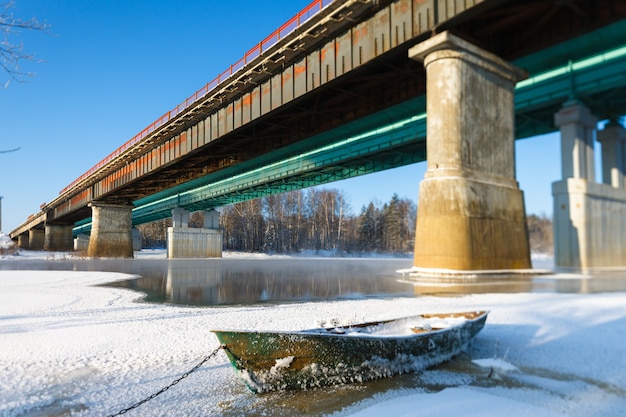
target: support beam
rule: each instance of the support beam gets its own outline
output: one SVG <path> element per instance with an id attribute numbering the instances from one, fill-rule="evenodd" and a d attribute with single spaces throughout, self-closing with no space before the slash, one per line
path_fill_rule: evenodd
<path id="1" fill-rule="evenodd" d="M 45 234 L 44 230 L 38 229 L 29 229 L 29 241 L 28 248 L 31 250 L 43 250 L 44 244 Z"/>
<path id="2" fill-rule="evenodd" d="M 51 225 L 47 224 L 45 227 L 44 250 L 51 251 L 72 251 L 74 247 L 73 236 L 73 225 Z"/>
<path id="3" fill-rule="evenodd" d="M 132 205 L 122 205 L 108 204 L 97 202 L 92 202 L 90 206 L 92 210 L 92 230 L 88 247 L 87 256 L 92 257 L 110 257 L 133 258 L 133 246 L 131 229 L 132 227 Z"/>
<path id="4" fill-rule="evenodd" d="M 142 236 L 140 230 L 135 227 L 133 227 L 131 231 L 132 239 L 133 251 L 140 251 L 142 248 Z"/>
<path id="5" fill-rule="evenodd" d="M 527 269 L 531 267 L 523 195 L 515 179 L 514 138 L 514 84 L 526 76 L 522 70 L 483 50 L 447 32 L 443 32 L 409 50 L 410 57 L 424 62 L 427 74 L 427 153 L 428 169 L 420 185 L 414 257 L 414 269 L 441 269 L 458 271 Z"/>
<path id="6" fill-rule="evenodd" d="M 220 213 L 215 210 L 207 210 L 209 211 L 204 211 L 204 228 L 209 229 L 215 229 L 215 230 L 219 229 L 219 214 Z"/>
<path id="7" fill-rule="evenodd" d="M 591 114 L 590 110 L 579 102 L 574 100 L 565 103 L 563 107 L 555 116 L 555 126 L 559 128 L 561 133 L 562 179 L 573 178 L 579 178 L 593 182 L 595 179 L 594 156 L 594 135 L 597 124 L 597 118 Z"/>
<path id="8" fill-rule="evenodd" d="M 598 132 L 597 139 L 601 143 L 602 157 L 602 163 L 603 183 L 610 185 L 615 188 L 622 189 L 626 189 L 625 175 L 626 177 L 626 129 L 616 122 L 612 122 L 603 130 Z"/>
<path id="9" fill-rule="evenodd" d="M 181 227 L 188 227 L 189 223 L 190 212 L 183 208 L 178 207 L 172 210 L 172 226 L 176 228 Z"/>
<path id="10" fill-rule="evenodd" d="M 18 237 L 18 248 L 21 249 L 29 249 L 29 235 L 25 234 L 20 234 Z"/>

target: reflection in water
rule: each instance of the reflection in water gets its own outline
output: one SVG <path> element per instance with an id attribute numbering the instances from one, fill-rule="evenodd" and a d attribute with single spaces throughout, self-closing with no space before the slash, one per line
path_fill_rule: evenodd
<path id="1" fill-rule="evenodd" d="M 535 292 L 576 293 L 590 293 L 626 291 L 626 270 L 599 270 L 591 273 L 553 272 L 546 269 L 537 269 L 538 274 L 518 274 L 491 276 L 454 277 L 436 277 L 430 276 L 426 277 L 403 275 L 400 281 L 413 284 L 415 295 L 436 295 L 443 296 L 486 293 L 512 293 Z"/>
<path id="2" fill-rule="evenodd" d="M 115 284 L 149 293 L 148 301 L 172 302 L 177 304 L 208 305 L 250 304 L 268 302 L 287 302 L 369 297 L 377 297 L 385 295 L 411 295 L 412 286 L 398 281 L 395 270 L 402 264 L 406 264 L 407 260 L 370 261 L 372 260 L 322 260 L 301 259 L 251 260 L 175 260 L 169 262 L 164 284 L 162 275 L 152 276 Z M 158 288 L 162 288 L 161 294 L 156 293 Z"/>
<path id="3" fill-rule="evenodd" d="M 466 278 L 457 278 L 448 277 L 444 278 L 422 277 L 410 277 L 406 276 L 401 279 L 402 282 L 410 283 L 413 285 L 415 295 L 439 295 L 443 296 L 458 295 L 478 293 L 510 293 L 533 292 L 534 288 L 533 276 L 500 276 L 497 278 L 480 277 Z"/>
<path id="4" fill-rule="evenodd" d="M 434 295 L 449 296 L 477 293 L 553 292 L 584 293 L 626 291 L 626 271 L 610 270 L 585 274 L 571 273 L 462 278 L 432 278 L 403 276 L 395 271 L 410 268 L 412 259 L 275 258 L 174 259 L 156 258 L 114 259 L 59 258 L 55 259 L 18 259 L 6 258 L 0 260 L 0 270 L 64 270 L 121 272 L 136 275 L 136 279 L 114 283 L 109 285 L 137 290 L 147 294 L 146 301 L 194 305 L 222 305 L 290 302 L 354 298 Z M 543 270 L 553 270 L 552 264 L 539 264 L 534 267 Z"/>
<path id="5" fill-rule="evenodd" d="M 561 277 L 557 276 L 553 277 L 548 276 L 544 277 L 540 277 L 536 279 L 536 287 L 543 292 L 572 293 L 594 293 L 607 292 L 626 291 L 626 271 L 607 271 L 605 272 L 598 272 L 591 275 L 568 275 Z"/>

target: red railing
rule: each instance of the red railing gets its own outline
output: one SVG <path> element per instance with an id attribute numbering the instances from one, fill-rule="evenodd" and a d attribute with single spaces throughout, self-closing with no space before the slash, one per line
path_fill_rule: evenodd
<path id="1" fill-rule="evenodd" d="M 221 83 L 283 38 L 294 31 L 298 27 L 312 17 L 329 4 L 337 0 L 315 0 L 258 44 L 251 49 L 238 61 L 229 68 L 220 74 L 213 80 L 197 91 L 183 102 L 162 116 L 117 149 L 63 189 L 59 194 L 62 194 L 118 156 L 123 152 L 138 142 L 151 133 L 156 129 L 166 123 L 187 108 L 196 101 L 208 93 Z"/>

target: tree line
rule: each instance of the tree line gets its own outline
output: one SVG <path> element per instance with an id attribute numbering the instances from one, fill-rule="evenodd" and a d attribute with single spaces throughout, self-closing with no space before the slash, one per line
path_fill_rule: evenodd
<path id="1" fill-rule="evenodd" d="M 223 232 L 223 249 L 231 251 L 277 253 L 295 253 L 303 251 L 331 251 L 339 253 L 380 252 L 404 253 L 413 251 L 416 213 L 415 203 L 409 199 L 401 198 L 395 193 L 386 204 L 374 201 L 362 207 L 358 215 L 354 215 L 345 191 L 334 189 L 311 188 L 278 194 L 220 207 L 220 226 Z M 167 228 L 172 225 L 170 218 L 137 227 L 141 231 L 144 247 L 165 247 Z M 190 227 L 201 227 L 203 220 L 201 211 L 190 216 Z"/>
<path id="2" fill-rule="evenodd" d="M 412 200 L 393 195 L 387 203 L 381 203 L 374 200 L 361 208 L 359 214 L 354 214 L 349 202 L 349 196 L 342 190 L 311 188 L 279 194 L 220 207 L 220 226 L 223 232 L 223 249 L 229 251 L 268 253 L 296 253 L 304 251 L 330 251 L 340 254 L 352 254 L 378 252 L 385 253 L 410 253 L 414 250 L 416 206 Z M 532 214 L 527 216 L 528 231 L 531 251 L 549 254 L 553 252 L 552 220 L 545 215 L 540 216 Z M 138 227 L 142 234 L 144 247 L 166 247 L 167 228 L 171 226 L 171 218 Z M 201 211 L 190 216 L 190 227 L 203 227 L 203 219 Z"/>

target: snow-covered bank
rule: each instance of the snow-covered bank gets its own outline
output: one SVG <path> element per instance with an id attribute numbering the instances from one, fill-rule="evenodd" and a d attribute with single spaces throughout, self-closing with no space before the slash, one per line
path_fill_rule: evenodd
<path id="1" fill-rule="evenodd" d="M 269 306 L 197 308 L 135 303 L 138 294 L 125 290 L 92 286 L 112 280 L 128 278 L 125 274 L 51 271 L 0 271 L 0 416 L 71 415 L 110 415 L 154 393 L 190 369 L 218 345 L 211 328 L 299 329 L 316 325 L 315 321 L 327 317 L 377 319 L 392 318 L 420 312 L 490 308 L 491 312 L 485 329 L 479 334 L 467 356 L 453 364 L 409 376 L 363 386 L 345 386 L 299 393 L 283 393 L 255 396 L 241 384 L 222 353 L 162 395 L 127 414 L 140 416 L 297 415 L 380 415 L 381 407 L 398 415 L 441 416 L 507 415 L 516 416 L 626 416 L 626 293 L 582 295 L 542 294 L 488 294 L 449 298 L 427 297 L 304 303 Z M 486 369 L 469 359 L 489 359 Z M 496 364 L 509 364 L 520 370 L 515 371 Z"/>

